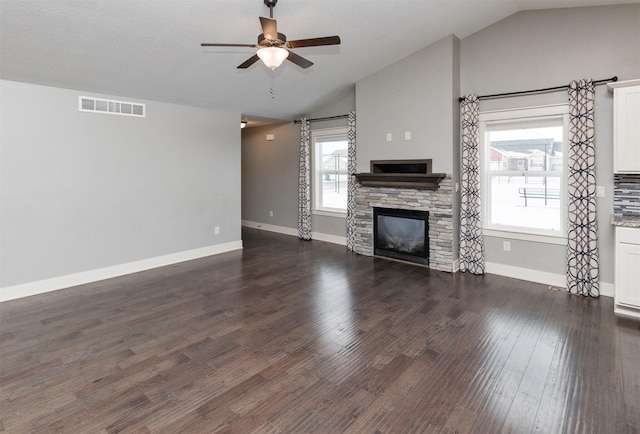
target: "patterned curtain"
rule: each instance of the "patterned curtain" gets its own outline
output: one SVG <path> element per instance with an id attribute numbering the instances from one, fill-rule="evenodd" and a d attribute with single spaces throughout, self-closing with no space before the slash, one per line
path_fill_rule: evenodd
<path id="1" fill-rule="evenodd" d="M 310 240 L 312 231 L 311 210 L 311 204 L 310 145 L 310 125 L 307 117 L 301 118 L 300 162 L 299 173 L 299 201 L 298 206 L 299 210 L 298 221 L 298 226 L 299 238 L 305 240 Z"/>
<path id="2" fill-rule="evenodd" d="M 596 207 L 595 153 L 594 134 L 594 115 L 595 87 L 592 80 L 571 81 L 568 90 L 570 113 L 569 148 L 568 153 L 568 236 L 567 259 L 567 290 L 572 293 L 593 297 L 599 297 L 599 257 L 597 241 L 598 237 Z"/>
<path id="3" fill-rule="evenodd" d="M 350 251 L 355 251 L 356 209 L 356 188 L 357 182 L 354 175 L 356 172 L 356 116 L 354 111 L 350 111 L 348 115 L 347 140 L 348 138 L 348 193 L 347 208 L 346 229 L 347 249 Z"/>
<path id="4" fill-rule="evenodd" d="M 474 274 L 484 274 L 485 266 L 484 249 L 481 222 L 480 177 L 479 127 L 479 100 L 476 94 L 470 94 L 465 97 L 461 104 L 461 152 L 462 156 L 461 167 L 461 198 L 460 221 L 460 271 L 468 271 Z"/>

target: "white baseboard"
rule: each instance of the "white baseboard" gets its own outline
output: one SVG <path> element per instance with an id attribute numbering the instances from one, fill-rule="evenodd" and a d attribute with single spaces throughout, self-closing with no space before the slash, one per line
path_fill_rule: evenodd
<path id="1" fill-rule="evenodd" d="M 242 220 L 241 224 L 246 227 L 264 230 L 271 232 L 281 233 L 287 235 L 298 236 L 298 232 L 297 228 L 292 228 L 274 225 L 251 221 L 246 220 Z"/>
<path id="2" fill-rule="evenodd" d="M 289 235 L 298 236 L 298 232 L 297 228 L 291 228 L 245 220 L 242 220 L 242 225 L 246 227 L 253 228 Z M 346 246 L 346 237 L 339 236 L 317 232 L 312 232 L 312 239 Z"/>
<path id="3" fill-rule="evenodd" d="M 600 283 L 600 294 L 603 296 L 612 297 L 613 299 L 615 292 L 615 286 L 613 283 L 601 282 Z"/>
<path id="4" fill-rule="evenodd" d="M 209 256 L 241 249 L 243 248 L 242 240 L 230 242 L 156 257 L 78 273 L 22 284 L 0 288 L 0 302 L 7 301 L 76 286 L 151 269 Z"/>
<path id="5" fill-rule="evenodd" d="M 566 275 L 535 270 L 495 263 L 485 262 L 485 273 L 494 274 L 533 282 L 562 288 L 566 288 Z M 600 295 L 610 297 L 614 297 L 614 284 L 605 282 L 600 282 Z"/>
<path id="6" fill-rule="evenodd" d="M 321 233 L 317 232 L 312 232 L 312 239 L 315 240 L 327 242 L 340 245 L 346 246 L 347 242 L 346 237 L 339 236 L 328 234 Z"/>

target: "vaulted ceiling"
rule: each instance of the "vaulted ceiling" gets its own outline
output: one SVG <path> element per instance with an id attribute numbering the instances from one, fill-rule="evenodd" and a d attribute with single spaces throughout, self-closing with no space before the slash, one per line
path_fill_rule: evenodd
<path id="1" fill-rule="evenodd" d="M 0 78 L 4 79 L 100 93 L 240 112 L 245 118 L 294 119 L 335 98 L 359 80 L 450 34 L 463 38 L 521 10 L 600 5 L 639 2 L 634 0 L 279 0 L 273 11 L 279 30 L 290 40 L 339 34 L 343 43 L 338 46 L 299 48 L 296 52 L 315 63 L 310 69 L 302 69 L 290 62 L 273 71 L 259 62 L 244 71 L 235 68 L 256 51 L 250 48 L 201 48 L 200 42 L 254 43 L 261 32 L 258 16 L 269 16 L 269 9 L 259 0 L 0 0 Z"/>

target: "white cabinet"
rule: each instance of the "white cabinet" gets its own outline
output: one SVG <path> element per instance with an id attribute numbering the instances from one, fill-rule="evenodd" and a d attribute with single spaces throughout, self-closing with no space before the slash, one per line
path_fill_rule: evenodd
<path id="1" fill-rule="evenodd" d="M 630 80 L 626 81 L 608 83 L 608 89 L 613 92 L 614 96 L 613 111 L 613 125 L 614 135 L 613 139 L 614 145 L 614 173 L 640 173 L 640 80 Z"/>
<path id="2" fill-rule="evenodd" d="M 618 227 L 615 228 L 616 233 L 615 250 L 615 312 L 623 315 L 632 316 L 640 318 L 640 228 Z"/>

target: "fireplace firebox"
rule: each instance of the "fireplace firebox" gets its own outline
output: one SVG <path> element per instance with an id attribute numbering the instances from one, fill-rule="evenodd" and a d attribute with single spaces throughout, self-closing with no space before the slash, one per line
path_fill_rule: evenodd
<path id="1" fill-rule="evenodd" d="M 375 207 L 373 211 L 374 225 L 374 255 L 381 256 L 425 265 L 429 265 L 429 239 L 428 235 L 429 229 L 428 225 L 429 211 L 383 208 Z"/>

